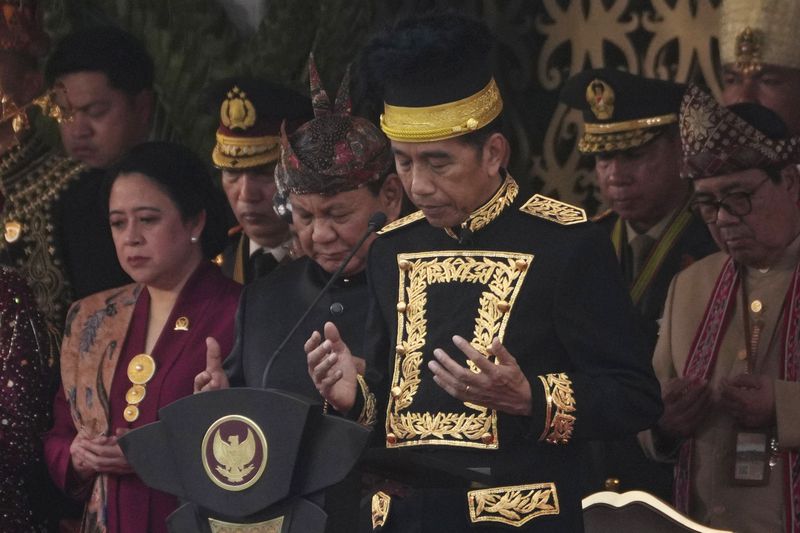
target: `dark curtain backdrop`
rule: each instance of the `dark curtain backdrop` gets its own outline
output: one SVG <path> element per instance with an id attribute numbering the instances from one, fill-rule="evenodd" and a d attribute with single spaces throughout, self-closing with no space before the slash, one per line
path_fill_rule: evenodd
<path id="1" fill-rule="evenodd" d="M 372 31 L 400 17 L 430 9 L 453 8 L 483 19 L 498 37 L 499 44 L 494 59 L 497 79 L 505 98 L 505 115 L 514 153 L 509 170 L 519 179 L 528 179 L 537 190 L 583 206 L 593 213 L 600 207 L 591 172 L 591 162 L 575 152 L 580 115 L 558 103 L 558 91 L 566 78 L 588 67 L 611 66 L 652 77 L 703 83 L 718 93 L 716 26 L 719 0 L 401 0 L 387 1 L 347 0 L 265 0 L 266 12 L 254 35 L 241 35 L 215 0 L 44 0 L 47 28 L 55 38 L 75 28 L 102 23 L 115 23 L 141 38 L 155 59 L 159 102 L 155 136 L 187 143 L 208 159 L 217 122 L 217 110 L 203 109 L 202 89 L 209 81 L 239 73 L 256 74 L 305 92 L 307 88 L 306 62 L 312 49 L 329 91 L 334 92 L 345 69 Z"/>

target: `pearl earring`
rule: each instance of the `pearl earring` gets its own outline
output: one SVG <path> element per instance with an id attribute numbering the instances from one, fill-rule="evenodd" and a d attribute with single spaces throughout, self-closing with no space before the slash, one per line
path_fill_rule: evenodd
<path id="1" fill-rule="evenodd" d="M 190 239 L 190 242 L 193 243 L 197 243 L 199 240 L 200 239 L 196 236 L 192 236 Z"/>

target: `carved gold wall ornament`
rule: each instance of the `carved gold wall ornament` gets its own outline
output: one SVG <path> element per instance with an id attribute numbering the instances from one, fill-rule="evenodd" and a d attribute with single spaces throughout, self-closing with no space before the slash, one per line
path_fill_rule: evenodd
<path id="1" fill-rule="evenodd" d="M 575 419 L 576 405 L 571 381 L 567 375 L 563 373 L 557 374 L 548 374 L 539 378 L 544 388 L 546 404 L 546 417 L 543 432 L 539 439 L 552 444 L 567 444 L 571 438 Z"/>
<path id="2" fill-rule="evenodd" d="M 537 71 L 537 82 L 546 91 L 558 91 L 565 80 L 587 68 L 615 67 L 650 78 L 668 79 L 684 83 L 691 79 L 703 79 L 718 98 L 721 92 L 718 68 L 715 60 L 720 11 L 728 3 L 740 0 L 651 0 L 637 4 L 631 2 L 598 0 L 568 1 L 544 0 L 535 20 L 536 33 L 545 39 L 533 63 Z M 544 119 L 547 125 L 544 138 L 535 140 L 530 173 L 544 181 L 544 191 L 563 200 L 593 209 L 601 204 L 592 166 L 575 149 L 581 137 L 582 113 L 559 103 Z M 637 40 L 643 34 L 647 39 Z M 741 0 L 742 5 L 751 0 Z M 794 16 L 783 20 L 794 20 Z"/>
<path id="3" fill-rule="evenodd" d="M 560 513 L 560 507 L 555 483 L 549 482 L 534 484 L 492 488 L 469 491 L 467 495 L 471 523 L 488 522 L 496 522 L 516 527 L 520 527 L 539 516 L 556 515 Z"/>
<path id="4" fill-rule="evenodd" d="M 405 304 L 405 313 L 398 312 L 397 347 L 386 421 L 387 447 L 398 447 L 430 444 L 494 449 L 499 448 L 496 411 L 465 402 L 466 411 L 449 413 L 414 412 L 410 410 L 421 382 L 427 333 L 426 309 L 428 304 L 427 290 L 430 285 L 441 283 L 474 283 L 484 287 L 478 302 L 471 345 L 491 360 L 488 349 L 495 336 L 502 342 L 507 324 L 529 268 L 519 269 L 518 264 L 530 265 L 534 255 L 512 252 L 456 250 L 398 254 L 397 261 L 407 263 L 407 269 L 399 269 L 399 303 Z M 507 302 L 508 310 L 504 313 L 499 307 L 498 302 Z M 473 364 L 472 371 L 479 371 Z"/>

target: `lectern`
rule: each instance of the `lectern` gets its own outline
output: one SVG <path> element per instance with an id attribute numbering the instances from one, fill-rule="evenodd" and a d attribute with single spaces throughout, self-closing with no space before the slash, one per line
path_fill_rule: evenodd
<path id="1" fill-rule="evenodd" d="M 167 519 L 171 533 L 315 533 L 324 531 L 327 515 L 319 504 L 319 494 L 326 488 L 344 479 L 353 468 L 368 443 L 370 431 L 356 423 L 342 418 L 323 414 L 319 406 L 304 398 L 276 390 L 236 388 L 197 394 L 170 404 L 159 411 L 160 420 L 130 432 L 120 439 L 120 444 L 131 466 L 148 486 L 178 496 L 184 504 Z"/>

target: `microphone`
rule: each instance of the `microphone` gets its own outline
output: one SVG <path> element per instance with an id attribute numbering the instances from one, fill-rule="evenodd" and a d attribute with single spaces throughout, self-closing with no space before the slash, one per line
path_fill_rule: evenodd
<path id="1" fill-rule="evenodd" d="M 386 214 L 382 212 L 376 212 L 370 218 L 367 226 L 367 230 L 351 250 L 346 257 L 333 273 L 328 281 L 323 287 L 308 307 L 273 353 L 264 370 L 262 375 L 261 388 L 266 388 L 266 383 L 268 375 L 272 365 L 281 351 L 291 339 L 320 300 L 329 290 L 332 285 L 340 276 L 350 261 L 370 235 L 379 230 L 386 224 L 387 218 Z"/>

